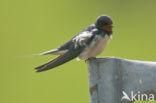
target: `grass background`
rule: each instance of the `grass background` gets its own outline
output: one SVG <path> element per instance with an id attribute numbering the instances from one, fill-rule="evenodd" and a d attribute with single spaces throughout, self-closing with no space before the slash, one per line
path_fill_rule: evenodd
<path id="1" fill-rule="evenodd" d="M 156 101 L 136 101 L 138 102 L 134 102 L 137 103 L 156 103 Z"/>
<path id="2" fill-rule="evenodd" d="M 89 95 L 88 80 L 87 67 L 84 61 L 80 61 L 78 62 L 75 60 L 49 71 L 41 73 L 35 73 L 33 68 L 46 62 L 56 57 L 57 56 L 45 56 L 33 58 L 30 58 L 29 55 L 46 51 L 57 47 L 70 39 L 79 32 L 90 24 L 94 23 L 97 17 L 102 14 L 106 14 L 112 17 L 115 26 L 114 31 L 113 38 L 105 50 L 99 57 L 112 56 L 130 59 L 133 59 L 149 61 L 156 61 L 156 32 L 155 28 L 156 22 L 156 5 L 155 7 L 156 1 L 154 0 L 1 0 L 0 3 L 0 73 L 0 103 L 89 103 Z"/>

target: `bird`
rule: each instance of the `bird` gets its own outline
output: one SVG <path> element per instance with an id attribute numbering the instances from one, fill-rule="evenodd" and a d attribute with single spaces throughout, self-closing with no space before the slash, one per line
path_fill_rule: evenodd
<path id="1" fill-rule="evenodd" d="M 111 17 L 106 15 L 101 15 L 94 21 L 96 22 L 92 24 L 80 32 L 76 35 L 70 40 L 64 44 L 57 48 L 52 50 L 41 53 L 38 55 L 49 55 L 47 54 L 59 55 L 59 56 L 52 60 L 47 63 L 44 64 L 35 68 L 36 72 L 40 72 L 48 70 L 54 68 L 63 64 L 75 58 L 76 58 L 79 60 L 87 60 L 92 58 L 96 58 L 96 56 L 103 52 L 104 49 L 108 43 L 112 36 L 113 32 L 113 22 Z"/>

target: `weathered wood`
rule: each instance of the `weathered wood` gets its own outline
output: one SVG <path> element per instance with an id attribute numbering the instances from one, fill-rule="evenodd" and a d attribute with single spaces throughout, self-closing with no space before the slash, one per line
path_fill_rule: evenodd
<path id="1" fill-rule="evenodd" d="M 87 61 L 88 65 L 89 81 L 90 95 L 90 99 L 91 103 L 128 103 L 132 102 L 128 100 L 123 98 L 122 102 L 121 100 L 123 96 L 123 92 L 125 92 L 130 98 L 132 101 L 131 97 L 131 93 L 133 92 L 138 94 L 136 95 L 140 95 L 144 93 L 148 95 L 149 94 L 153 94 L 155 95 L 154 99 L 156 99 L 156 62 L 144 61 L 140 61 L 123 59 L 111 57 L 105 57 L 107 58 L 102 58 L 90 59 Z M 140 97 L 136 97 L 138 101 L 139 98 Z"/>

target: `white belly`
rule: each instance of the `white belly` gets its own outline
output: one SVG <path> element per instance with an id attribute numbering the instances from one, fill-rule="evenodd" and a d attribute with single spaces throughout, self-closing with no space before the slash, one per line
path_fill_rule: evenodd
<path id="1" fill-rule="evenodd" d="M 107 44 L 110 38 L 110 36 L 106 35 L 105 36 L 105 37 L 98 36 L 94 39 L 96 39 L 96 42 L 92 42 L 89 47 L 84 50 L 79 56 L 78 59 L 86 59 L 91 57 L 95 57 L 101 53 L 103 51 Z"/>

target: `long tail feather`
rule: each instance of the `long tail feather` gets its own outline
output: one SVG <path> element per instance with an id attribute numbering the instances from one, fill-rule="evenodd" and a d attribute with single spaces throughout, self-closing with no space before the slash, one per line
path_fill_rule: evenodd
<path id="1" fill-rule="evenodd" d="M 64 54 L 59 56 L 53 60 L 47 63 L 35 68 L 37 71 L 35 72 L 39 72 L 51 69 L 65 63 L 77 57 L 80 53 L 80 51 L 76 51 L 74 52 L 68 52 Z"/>
<path id="2" fill-rule="evenodd" d="M 54 50 L 47 51 L 39 54 L 39 55 L 43 55 L 52 54 L 57 54 L 58 50 L 59 49 L 52 49 Z"/>

